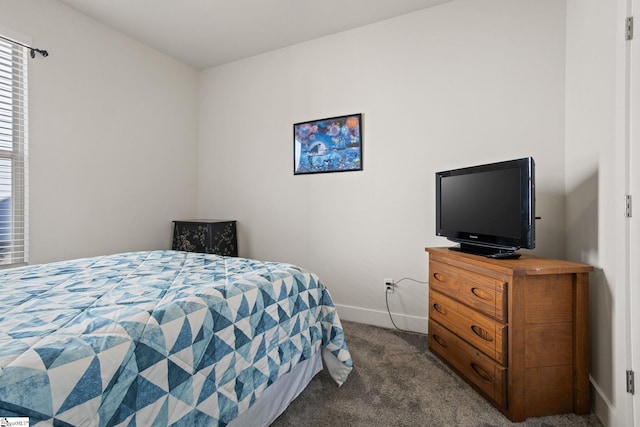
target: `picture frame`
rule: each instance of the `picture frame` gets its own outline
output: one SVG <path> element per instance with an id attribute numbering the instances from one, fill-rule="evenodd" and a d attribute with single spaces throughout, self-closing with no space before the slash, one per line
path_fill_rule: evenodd
<path id="1" fill-rule="evenodd" d="M 293 149 L 294 159 L 294 175 L 352 171 L 359 171 L 363 170 L 362 153 L 362 113 L 353 114 L 303 122 L 295 123 L 293 127 L 294 145 Z"/>

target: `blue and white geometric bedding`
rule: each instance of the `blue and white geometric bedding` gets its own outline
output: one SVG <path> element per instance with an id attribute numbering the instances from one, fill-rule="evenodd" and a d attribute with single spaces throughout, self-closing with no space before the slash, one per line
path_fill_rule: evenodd
<path id="1" fill-rule="evenodd" d="M 345 375 L 337 380 L 339 384 L 346 379 L 352 363 L 340 323 L 329 293 L 316 276 L 293 265 L 203 254 L 172 251 L 151 251 L 97 257 L 0 271 L 0 417 L 29 417 L 31 425 L 160 426 L 186 426 L 225 425 L 252 404 L 271 383 L 322 348 L 341 362 Z"/>

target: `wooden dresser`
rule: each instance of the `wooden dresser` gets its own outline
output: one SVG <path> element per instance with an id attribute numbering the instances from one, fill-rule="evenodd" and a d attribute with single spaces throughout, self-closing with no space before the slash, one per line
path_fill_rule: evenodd
<path id="1" fill-rule="evenodd" d="M 588 265 L 524 255 L 520 259 L 500 260 L 467 254 L 443 248 L 425 248 L 429 255 L 429 348 L 512 421 L 519 422 L 527 418 L 572 412 L 579 414 L 589 414 L 588 274 L 594 269 Z"/>

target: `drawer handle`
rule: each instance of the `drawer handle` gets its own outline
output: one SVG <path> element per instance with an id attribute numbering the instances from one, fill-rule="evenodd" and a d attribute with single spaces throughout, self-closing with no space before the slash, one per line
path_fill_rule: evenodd
<path id="1" fill-rule="evenodd" d="M 478 326 L 472 324 L 471 329 L 476 335 L 485 340 L 490 342 L 494 340 L 493 339 L 489 332 Z"/>
<path id="2" fill-rule="evenodd" d="M 478 365 L 472 362 L 470 365 L 474 372 L 484 380 L 490 382 L 492 381 L 492 377 L 482 368 Z"/>
<path id="3" fill-rule="evenodd" d="M 443 339 L 438 335 L 433 334 L 432 336 L 434 341 L 440 345 L 441 346 L 445 348 L 447 347 L 445 340 Z"/>
<path id="4" fill-rule="evenodd" d="M 472 294 L 478 298 L 485 300 L 490 301 L 492 300 L 491 296 L 487 294 L 487 292 L 482 289 L 475 287 L 471 289 Z"/>
<path id="5" fill-rule="evenodd" d="M 437 281 L 444 282 L 446 281 L 445 276 L 440 273 L 434 273 L 433 276 Z"/>
<path id="6" fill-rule="evenodd" d="M 434 303 L 433 306 L 434 309 L 438 312 L 443 315 L 447 315 L 447 311 L 441 306 L 438 303 Z"/>

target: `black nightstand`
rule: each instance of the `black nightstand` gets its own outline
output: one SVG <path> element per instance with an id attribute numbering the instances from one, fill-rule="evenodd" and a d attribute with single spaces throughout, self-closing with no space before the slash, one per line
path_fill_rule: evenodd
<path id="1" fill-rule="evenodd" d="M 208 253 L 229 256 L 238 256 L 238 252 L 236 226 L 236 221 L 224 220 L 178 220 L 174 221 L 174 228 L 172 249 L 191 252 Z"/>

